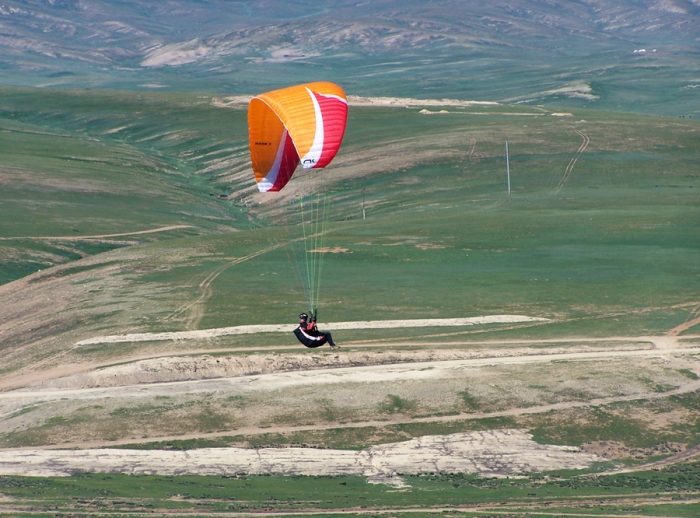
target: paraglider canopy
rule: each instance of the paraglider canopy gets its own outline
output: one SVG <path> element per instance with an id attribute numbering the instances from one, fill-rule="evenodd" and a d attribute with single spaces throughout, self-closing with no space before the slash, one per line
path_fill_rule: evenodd
<path id="1" fill-rule="evenodd" d="M 343 139 L 347 120 L 348 107 L 345 93 L 339 86 L 329 82 L 314 82 L 290 87 L 261 94 L 251 100 L 248 111 L 249 143 L 252 165 L 258 188 L 261 192 L 280 191 L 290 179 L 300 162 L 305 169 L 326 167 L 335 156 Z"/>

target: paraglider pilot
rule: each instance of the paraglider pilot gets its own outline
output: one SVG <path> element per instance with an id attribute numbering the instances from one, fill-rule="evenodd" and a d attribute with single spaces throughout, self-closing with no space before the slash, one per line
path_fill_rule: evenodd
<path id="1" fill-rule="evenodd" d="M 300 321 L 299 326 L 294 329 L 294 334 L 300 342 L 308 348 L 316 348 L 328 343 L 330 344 L 332 351 L 341 347 L 335 344 L 330 333 L 326 332 L 320 332 L 316 325 L 316 320 L 313 316 L 309 322 L 307 313 L 302 313 L 299 315 Z"/>

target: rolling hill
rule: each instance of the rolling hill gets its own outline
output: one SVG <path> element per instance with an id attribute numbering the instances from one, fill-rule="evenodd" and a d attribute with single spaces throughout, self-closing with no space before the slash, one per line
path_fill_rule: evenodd
<path id="1" fill-rule="evenodd" d="M 687 0 L 648 0 L 644 2 L 551 2 L 528 0 L 481 3 L 456 1 L 424 2 L 262 2 L 121 2 L 117 4 L 98 0 L 34 1 L 11 0 L 0 6 L 0 49 L 0 83 L 18 85 L 136 89 L 161 89 L 215 93 L 249 94 L 304 80 L 328 79 L 344 84 L 350 93 L 365 95 L 395 95 L 425 98 L 456 98 L 543 104 L 560 104 L 678 115 L 697 115 L 698 37 L 700 33 L 700 6 Z"/>
<path id="2" fill-rule="evenodd" d="M 697 94 L 700 3 L 696 0 L 417 2 L 280 1 L 0 0 L 0 395 L 0 514 L 153 514 L 309 512 L 406 515 L 569 514 L 696 516 L 700 487 L 700 299 L 700 148 Z M 251 93 L 313 79 L 336 80 L 351 94 L 347 132 L 340 152 L 327 170 L 298 171 L 282 193 L 258 193 L 250 170 L 246 108 Z M 324 260 L 319 320 L 343 348 L 305 350 L 290 333 L 299 312 L 308 310 L 298 279 L 303 273 L 293 245 L 302 233 L 292 206 L 302 193 L 324 193 L 329 203 L 324 246 L 299 253 Z M 506 183 L 505 143 L 509 144 L 510 185 Z"/>
<path id="3" fill-rule="evenodd" d="M 286 248 L 293 225 L 284 225 L 281 198 L 255 192 L 247 162 L 244 100 L 219 95 L 4 88 L 0 124 L 3 140 L 1 269 L 16 276 L 0 286 L 0 481 L 7 513 L 32 508 L 53 511 L 160 510 L 176 512 L 358 509 L 362 511 L 434 509 L 462 510 L 465 503 L 500 511 L 605 508 L 608 515 L 627 514 L 633 497 L 640 515 L 693 515 L 696 508 L 698 433 L 698 175 L 698 121 L 570 108 L 566 111 L 516 105 L 394 101 L 390 106 L 354 99 L 342 153 L 318 180 L 301 173 L 289 185 L 292 193 L 316 183 L 331 199 L 320 318 L 344 347 L 339 351 L 305 351 L 287 329 L 304 304 Z M 512 194 L 507 194 L 502 147 L 510 143 Z M 245 335 L 235 331 L 255 324 L 276 326 Z M 462 317 L 461 322 L 437 326 L 436 320 Z M 400 324 L 422 318 L 421 327 Z"/>

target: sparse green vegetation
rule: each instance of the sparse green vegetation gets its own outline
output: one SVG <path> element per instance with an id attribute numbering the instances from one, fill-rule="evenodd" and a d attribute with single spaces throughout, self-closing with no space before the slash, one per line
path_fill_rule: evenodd
<path id="1" fill-rule="evenodd" d="M 620 441 L 631 448 L 647 448 L 662 442 L 679 442 L 692 447 L 700 442 L 700 416 L 693 413 L 676 422 L 671 422 L 660 428 L 656 423 L 657 418 L 662 422 L 665 415 L 672 415 L 682 409 L 696 408 L 700 399 L 700 394 L 695 392 L 679 396 L 670 396 L 661 400 L 618 403 L 605 406 L 575 409 L 544 414 L 520 419 L 521 425 L 528 427 L 537 441 L 548 444 L 559 444 L 580 445 L 593 441 Z"/>
<path id="2" fill-rule="evenodd" d="M 26 407 L 25 407 L 11 414 L 6 418 L 8 419 L 12 419 L 21 416 L 38 409 L 38 405 L 31 405 Z"/>
<path id="3" fill-rule="evenodd" d="M 621 515 L 628 516 L 632 509 L 638 516 L 654 516 L 662 510 L 665 516 L 696 516 L 700 508 L 696 498 L 700 490 L 700 464 L 693 462 L 658 470 L 616 475 L 583 475 L 567 473 L 538 474 L 517 478 L 485 478 L 462 474 L 439 474 L 419 476 L 402 476 L 406 486 L 400 489 L 382 484 L 367 484 L 363 477 L 299 477 L 240 476 L 222 477 L 160 476 L 140 476 L 85 474 L 62 478 L 0 477 L 0 493 L 11 499 L 10 505 L 17 509 L 30 505 L 36 513 L 86 513 L 112 516 L 120 512 L 148 512 L 153 515 L 173 513 L 324 511 L 329 516 L 338 511 L 355 508 L 358 514 L 371 514 L 374 510 L 391 511 L 396 515 L 421 516 L 414 508 L 426 507 L 425 516 L 431 516 L 445 508 L 452 513 L 482 516 L 490 511 L 497 511 L 499 516 L 514 516 L 562 513 Z M 464 505 L 480 507 L 479 512 L 460 509 Z"/>
<path id="4" fill-rule="evenodd" d="M 127 444 L 122 447 L 129 449 L 189 449 L 201 447 L 253 446 L 264 447 L 283 445 L 303 445 L 345 449 L 361 449 L 377 443 L 390 443 L 427 435 L 443 435 L 455 433 L 508 428 L 523 428 L 532 431 L 535 440 L 544 444 L 561 444 L 579 446 L 592 441 L 618 441 L 630 448 L 649 448 L 663 442 L 676 442 L 694 447 L 700 440 L 700 418 L 696 415 L 689 415 L 686 419 L 659 430 L 653 419 L 641 419 L 633 417 L 640 414 L 662 418 L 666 414 L 672 415 L 679 408 L 697 405 L 698 393 L 679 398 L 674 396 L 658 401 L 643 401 L 514 417 L 492 417 L 442 422 L 423 422 L 399 424 L 388 424 L 382 428 L 368 427 L 339 428 L 327 430 L 310 430 L 272 434 L 240 435 L 195 440 L 158 442 L 143 444 Z"/>
<path id="5" fill-rule="evenodd" d="M 468 389 L 463 391 L 459 392 L 459 394 L 464 402 L 467 406 L 469 410 L 477 410 L 481 407 L 477 399 L 469 393 Z"/>
<path id="6" fill-rule="evenodd" d="M 678 372 L 682 374 L 688 378 L 692 380 L 698 380 L 699 378 L 697 374 L 689 369 L 680 369 Z"/>
<path id="7" fill-rule="evenodd" d="M 394 394 L 388 394 L 385 399 L 385 401 L 380 404 L 378 409 L 380 413 L 384 414 L 405 413 L 411 413 L 416 407 L 415 403 L 404 399 Z"/>

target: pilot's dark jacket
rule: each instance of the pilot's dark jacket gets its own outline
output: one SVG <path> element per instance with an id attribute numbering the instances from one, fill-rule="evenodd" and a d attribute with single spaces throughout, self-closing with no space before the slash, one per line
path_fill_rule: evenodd
<path id="1" fill-rule="evenodd" d="M 307 347 L 312 348 L 319 347 L 329 342 L 330 337 L 330 333 L 322 333 L 318 330 L 315 321 L 308 322 L 310 323 L 303 322 L 293 331 L 298 340 Z"/>

